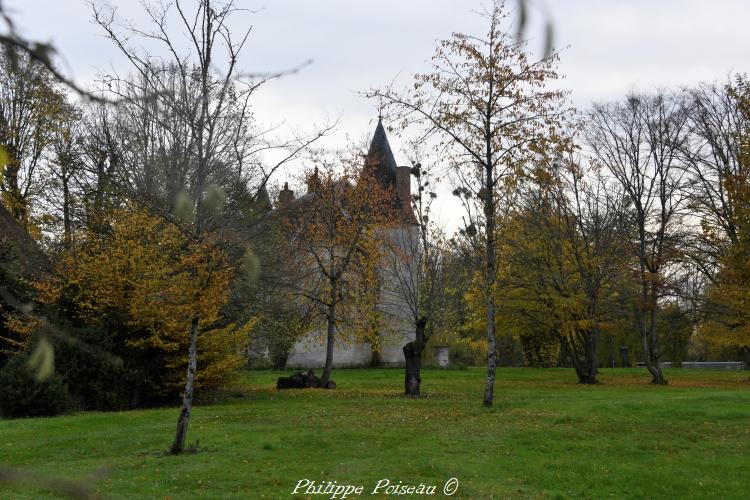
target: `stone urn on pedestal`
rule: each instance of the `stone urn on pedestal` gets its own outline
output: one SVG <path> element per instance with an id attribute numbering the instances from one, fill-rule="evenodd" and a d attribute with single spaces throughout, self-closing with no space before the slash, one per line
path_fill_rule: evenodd
<path id="1" fill-rule="evenodd" d="M 450 361 L 449 358 L 449 350 L 448 346 L 435 346 L 433 347 L 435 359 L 438 365 L 442 368 L 448 367 Z"/>

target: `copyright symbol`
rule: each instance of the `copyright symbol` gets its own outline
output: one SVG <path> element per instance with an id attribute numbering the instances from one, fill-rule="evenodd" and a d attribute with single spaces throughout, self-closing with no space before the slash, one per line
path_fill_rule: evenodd
<path id="1" fill-rule="evenodd" d="M 448 496 L 455 494 L 458 489 L 458 479 L 456 478 L 450 478 L 445 484 L 443 490 L 445 495 Z"/>

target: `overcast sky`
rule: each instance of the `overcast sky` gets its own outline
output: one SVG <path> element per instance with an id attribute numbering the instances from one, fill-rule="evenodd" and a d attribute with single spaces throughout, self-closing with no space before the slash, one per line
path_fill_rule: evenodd
<path id="1" fill-rule="evenodd" d="M 307 128 L 330 117 L 342 116 L 337 132 L 326 141 L 329 147 L 345 147 L 347 135 L 359 140 L 373 132 L 378 106 L 356 94 L 394 81 L 408 83 L 412 73 L 425 70 L 437 39 L 447 38 L 453 32 L 484 33 L 484 21 L 474 11 L 481 9 L 482 1 L 469 0 L 236 0 L 237 5 L 257 12 L 238 14 L 233 29 L 254 28 L 239 66 L 245 71 L 256 72 L 284 70 L 310 58 L 314 62 L 299 73 L 274 82 L 257 95 L 254 106 L 258 120 L 267 123 L 285 122 L 289 127 Z M 531 51 L 542 52 L 542 21 L 547 16 L 555 25 L 555 46 L 562 49 L 559 68 L 574 105 L 583 110 L 593 101 L 618 99 L 631 89 L 650 90 L 658 87 L 671 88 L 703 81 L 725 80 L 729 72 L 747 72 L 750 61 L 750 1 L 742 0 L 534 0 L 528 35 Z M 98 70 L 112 67 L 127 73 L 127 64 L 91 21 L 91 12 L 85 0 L 4 0 L 22 33 L 33 38 L 51 41 L 64 58 L 68 72 L 81 83 L 91 81 Z M 120 17 L 133 20 L 139 27 L 147 28 L 139 0 L 108 1 L 119 8 Z M 400 165 L 406 162 L 398 141 L 392 138 L 392 145 Z M 507 1 L 508 8 L 516 9 L 516 0 Z M 451 225 L 453 216 L 443 214 Z"/>

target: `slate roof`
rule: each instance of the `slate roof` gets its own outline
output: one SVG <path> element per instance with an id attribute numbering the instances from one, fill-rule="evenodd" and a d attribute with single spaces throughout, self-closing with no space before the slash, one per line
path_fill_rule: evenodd
<path id="1" fill-rule="evenodd" d="M 272 205 L 269 193 L 266 186 L 266 181 L 261 186 L 256 196 L 256 200 L 259 206 L 266 211 L 271 210 Z"/>
<path id="2" fill-rule="evenodd" d="M 376 129 L 369 148 L 365 163 L 365 169 L 370 172 L 386 186 L 396 187 L 396 180 L 397 164 L 389 144 L 381 119 L 379 119 Z"/>

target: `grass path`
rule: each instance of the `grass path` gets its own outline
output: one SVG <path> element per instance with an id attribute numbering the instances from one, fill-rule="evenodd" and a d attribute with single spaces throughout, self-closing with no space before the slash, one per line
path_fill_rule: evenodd
<path id="1" fill-rule="evenodd" d="M 401 397 L 402 371 L 384 370 L 335 370 L 339 390 L 275 391 L 274 382 L 279 372 L 243 372 L 221 403 L 197 407 L 191 422 L 188 441 L 200 440 L 201 453 L 176 457 L 165 455 L 173 434 L 178 410 L 173 408 L 113 413 L 84 413 L 53 418 L 0 421 L 0 463 L 27 471 L 83 480 L 107 498 L 288 498 L 299 479 L 362 485 L 367 496 L 379 479 L 437 485 L 439 494 L 446 480 L 454 476 L 460 483 L 455 498 L 746 498 L 750 495 L 750 386 L 747 372 L 723 372 L 667 370 L 670 386 L 652 387 L 644 370 L 603 370 L 602 384 L 592 387 L 578 386 L 571 370 L 502 369 L 498 373 L 495 408 L 481 409 L 483 370 L 427 371 L 423 374 L 425 398 L 414 400 Z M 51 495 L 29 484 L 0 491 L 0 498 L 37 498 Z"/>

